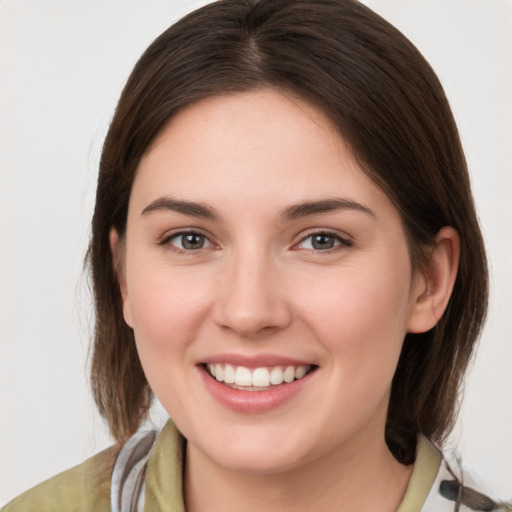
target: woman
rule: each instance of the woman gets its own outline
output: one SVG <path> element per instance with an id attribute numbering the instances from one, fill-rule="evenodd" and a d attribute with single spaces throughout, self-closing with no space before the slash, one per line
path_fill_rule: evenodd
<path id="1" fill-rule="evenodd" d="M 271 509 L 338 510 L 451 510 L 464 505 L 476 510 L 497 510 L 498 505 L 472 488 L 455 467 L 450 469 L 430 442 L 441 443 L 453 420 L 458 389 L 485 315 L 487 292 L 485 255 L 473 205 L 465 162 L 451 113 L 438 80 L 416 49 L 390 25 L 356 2 L 222 1 L 194 12 L 162 34 L 143 55 L 125 87 L 103 148 L 89 256 L 95 290 L 97 319 L 92 374 L 96 402 L 119 445 L 12 502 L 12 509 L 72 506 L 93 510 L 107 508 L 161 510 Z M 135 433 L 148 410 L 153 391 L 173 419 L 154 443 L 154 434 Z"/>

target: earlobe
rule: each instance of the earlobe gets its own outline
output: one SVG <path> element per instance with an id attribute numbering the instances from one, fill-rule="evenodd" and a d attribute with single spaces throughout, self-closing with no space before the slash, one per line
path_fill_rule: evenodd
<path id="1" fill-rule="evenodd" d="M 460 240 L 457 231 L 451 227 L 444 227 L 439 232 L 436 237 L 434 246 L 430 254 L 424 275 L 420 276 L 414 286 L 411 309 L 407 328 L 408 332 L 419 333 L 428 331 L 435 326 L 442 316 L 446 308 L 451 295 L 457 274 L 460 254 Z"/>
<path id="2" fill-rule="evenodd" d="M 127 289 L 125 270 L 123 260 L 123 254 L 124 250 L 123 243 L 117 231 L 113 227 L 109 234 L 109 239 L 114 270 L 119 286 L 121 294 L 123 307 L 123 315 L 126 323 L 131 327 L 133 327 L 132 322 L 131 312 Z"/>

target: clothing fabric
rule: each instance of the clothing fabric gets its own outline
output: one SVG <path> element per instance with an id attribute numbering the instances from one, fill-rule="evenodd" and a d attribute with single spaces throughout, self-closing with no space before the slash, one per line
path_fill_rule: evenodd
<path id="1" fill-rule="evenodd" d="M 18 497 L 4 507 L 1 512 L 37 511 L 42 512 L 66 511 L 81 512 L 154 512 L 185 512 L 182 490 L 183 458 L 185 442 L 173 423 L 169 421 L 159 435 L 153 430 L 137 432 L 121 449 L 114 447 L 107 449 L 81 464 L 42 483 Z M 512 511 L 512 505 L 500 504 L 478 491 L 478 487 L 470 477 L 459 469 L 450 467 L 438 449 L 424 437 L 419 438 L 416 461 L 407 490 L 397 512 L 433 512 Z"/>

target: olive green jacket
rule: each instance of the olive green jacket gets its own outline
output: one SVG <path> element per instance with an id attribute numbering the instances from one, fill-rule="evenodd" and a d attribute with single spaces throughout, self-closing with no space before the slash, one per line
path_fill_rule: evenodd
<path id="1" fill-rule="evenodd" d="M 111 511 L 111 482 L 113 469 L 120 448 L 112 447 L 101 452 L 77 466 L 61 473 L 25 492 L 2 508 L 0 512 L 104 512 Z M 145 510 L 164 512 L 184 512 L 182 493 L 182 438 L 173 423 L 169 421 L 160 434 L 148 460 L 145 472 Z"/>
<path id="2" fill-rule="evenodd" d="M 105 512 L 118 509 L 127 512 L 131 510 L 143 510 L 147 512 L 185 512 L 182 490 L 183 438 L 170 420 L 155 441 L 152 433 L 134 436 L 135 443 L 126 443 L 121 452 L 114 447 L 104 450 L 83 463 L 44 482 L 26 492 L 6 505 L 1 512 L 24 512 L 28 511 L 47 512 Z M 476 510 L 512 511 L 512 505 L 495 503 L 484 495 L 475 491 L 475 485 L 467 475 L 456 475 L 443 458 L 441 452 L 425 438 L 421 437 L 419 441 L 416 461 L 409 484 L 401 504 L 397 512 L 468 512 Z M 132 498 L 130 494 L 138 486 L 128 482 L 135 480 L 123 472 L 123 465 L 130 466 L 137 468 L 137 480 L 144 490 Z M 142 458 L 136 451 L 142 450 L 146 452 Z M 126 507 L 125 498 L 133 505 Z M 133 461 L 138 458 L 140 463 L 134 466 Z M 121 497 L 123 486 L 125 497 Z M 458 482 L 464 481 L 464 487 Z"/>

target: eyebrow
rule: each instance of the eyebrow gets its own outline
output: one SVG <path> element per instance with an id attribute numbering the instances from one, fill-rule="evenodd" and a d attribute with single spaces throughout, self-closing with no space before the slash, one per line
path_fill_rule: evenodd
<path id="1" fill-rule="evenodd" d="M 344 210 L 355 210 L 369 215 L 376 219 L 375 213 L 370 208 L 352 200 L 337 198 L 332 198 L 315 201 L 307 201 L 295 204 L 286 208 L 280 213 L 279 218 L 283 221 L 289 221 L 308 216 Z M 153 212 L 164 211 L 172 211 L 186 215 L 214 220 L 218 220 L 222 217 L 214 208 L 203 203 L 176 199 L 169 197 L 162 197 L 155 200 L 143 209 L 141 215 L 146 215 Z"/>
<path id="2" fill-rule="evenodd" d="M 284 221 L 294 220 L 300 218 L 311 215 L 333 212 L 341 210 L 355 210 L 369 215 L 374 218 L 376 218 L 375 214 L 370 208 L 352 200 L 336 198 L 335 198 L 316 201 L 307 201 L 288 207 L 282 211 L 280 218 Z"/>
<path id="3" fill-rule="evenodd" d="M 217 220 L 221 217 L 215 209 L 202 203 L 175 199 L 168 197 L 161 197 L 152 202 L 142 210 L 141 216 L 154 212 L 163 211 L 171 211 L 195 217 L 199 217 L 213 220 Z"/>

